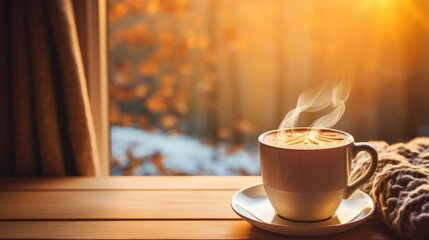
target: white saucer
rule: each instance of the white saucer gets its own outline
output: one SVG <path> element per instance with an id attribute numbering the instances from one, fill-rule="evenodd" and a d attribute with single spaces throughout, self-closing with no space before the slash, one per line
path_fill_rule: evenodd
<path id="1" fill-rule="evenodd" d="M 272 232 L 289 235 L 304 236 L 317 236 L 337 233 L 348 230 L 357 226 L 370 217 L 374 210 L 374 204 L 371 198 L 365 193 L 359 190 L 355 191 L 347 200 L 343 200 L 336 212 L 334 217 L 325 221 L 308 223 L 289 221 L 278 216 L 273 208 L 266 195 L 264 188 L 262 184 L 256 184 L 242 189 L 233 195 L 231 202 L 231 206 L 235 213 L 248 222 L 256 227 Z"/>

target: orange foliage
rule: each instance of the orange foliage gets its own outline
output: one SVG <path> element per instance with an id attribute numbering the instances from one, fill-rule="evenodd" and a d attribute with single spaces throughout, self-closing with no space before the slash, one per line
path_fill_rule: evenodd
<path id="1" fill-rule="evenodd" d="M 112 86 L 121 85 L 128 85 L 134 81 L 135 80 L 131 77 L 132 65 L 132 64 L 128 62 L 121 62 L 116 64 L 115 63 L 112 74 L 114 76 L 112 80 L 114 84 L 115 85 L 111 85 L 112 88 Z"/>
<path id="2" fill-rule="evenodd" d="M 214 90 L 215 83 L 216 79 L 216 75 L 213 73 L 206 73 L 205 75 L 198 84 L 196 88 L 202 92 L 209 92 Z"/>
<path id="3" fill-rule="evenodd" d="M 210 52 L 208 53 L 204 56 L 204 62 L 208 68 L 209 67 L 216 66 L 217 64 L 217 59 L 218 61 L 216 53 L 212 52 Z"/>
<path id="4" fill-rule="evenodd" d="M 157 59 L 152 58 L 140 64 L 139 69 L 139 73 L 144 76 L 149 76 L 157 74 L 160 68 L 160 67 L 159 63 Z"/>
<path id="5" fill-rule="evenodd" d="M 242 150 L 243 148 L 243 146 L 239 144 L 235 144 L 237 145 L 233 145 L 228 148 L 227 151 L 229 154 L 233 154 Z"/>
<path id="6" fill-rule="evenodd" d="M 110 123 L 114 125 L 120 125 L 122 123 L 121 120 L 121 116 L 122 116 L 120 112 L 111 107 L 110 116 Z"/>
<path id="7" fill-rule="evenodd" d="M 153 15 L 159 12 L 160 6 L 160 1 L 158 0 L 150 0 L 147 5 L 146 8 L 146 13 L 150 15 Z"/>
<path id="8" fill-rule="evenodd" d="M 179 92 L 172 97 L 172 101 L 173 109 L 178 112 L 178 113 L 183 114 L 187 113 L 188 111 L 187 97 L 186 94 L 182 93 Z"/>
<path id="9" fill-rule="evenodd" d="M 227 128 L 220 128 L 218 129 L 216 134 L 219 139 L 224 140 L 230 139 L 232 136 L 231 130 Z"/>
<path id="10" fill-rule="evenodd" d="M 168 108 L 164 99 L 164 98 L 159 95 L 156 95 L 152 96 L 148 99 L 147 99 L 146 103 L 145 103 L 148 110 L 153 113 L 164 113 L 166 112 Z"/>
<path id="11" fill-rule="evenodd" d="M 117 125 L 134 126 L 147 130 L 160 129 L 172 135 L 180 133 L 180 127 L 185 115 L 191 113 L 190 109 L 194 109 L 190 100 L 190 94 L 195 94 L 196 89 L 199 96 L 216 91 L 218 74 L 216 67 L 218 63 L 217 49 L 213 47 L 212 39 L 207 28 L 207 16 L 193 12 L 189 15 L 190 1 L 186 0 L 110 0 L 109 11 L 110 26 L 117 26 L 111 29 L 110 45 L 112 70 L 112 80 L 110 85 L 111 107 L 110 123 Z M 245 120 L 238 120 L 232 129 L 223 128 L 210 130 L 218 139 L 228 141 L 232 139 L 233 131 L 237 131 L 244 134 L 250 134 L 254 132 L 253 124 Z M 227 47 L 239 48 L 242 44 L 238 30 L 232 26 L 219 30 L 221 42 L 226 42 Z M 162 164 L 162 154 L 151 157 L 155 164 Z M 229 151 L 233 152 L 241 147 L 237 146 Z M 214 140 L 207 139 L 214 145 Z"/>
<path id="12" fill-rule="evenodd" d="M 183 13 L 187 11 L 189 7 L 189 1 L 187 0 L 175 0 L 173 1 L 160 1 L 160 9 L 163 13 L 170 14 L 174 14 Z"/>
<path id="13" fill-rule="evenodd" d="M 241 120 L 237 120 L 235 123 L 235 127 L 239 132 L 247 134 L 251 134 L 255 132 L 255 128 L 253 124 L 249 121 L 247 120 L 243 120 L 243 119 Z"/>
<path id="14" fill-rule="evenodd" d="M 152 162 L 155 166 L 157 168 L 158 172 L 163 173 L 165 172 L 164 163 L 163 165 L 164 156 L 159 152 L 155 153 L 151 158 Z"/>
<path id="15" fill-rule="evenodd" d="M 146 129 L 150 126 L 148 126 L 149 122 L 148 118 L 145 116 L 141 115 L 137 117 L 137 123 L 139 128 L 142 129 Z"/>
<path id="16" fill-rule="evenodd" d="M 192 31 L 187 31 L 185 34 L 185 40 L 188 48 L 191 49 L 203 49 L 203 50 L 207 48 L 209 44 L 209 40 L 208 39 L 207 34 L 197 34 L 196 32 Z"/>
<path id="17" fill-rule="evenodd" d="M 154 42 L 154 38 L 152 34 L 151 35 L 147 28 L 144 24 L 138 24 L 114 35 L 114 39 L 113 40 L 120 42 L 126 43 L 135 48 L 148 46 Z"/>
<path id="18" fill-rule="evenodd" d="M 126 126 L 132 126 L 134 121 L 133 120 L 133 116 L 130 114 L 122 114 L 120 119 L 121 125 Z"/>
<path id="19" fill-rule="evenodd" d="M 176 79 L 174 75 L 170 74 L 166 74 L 161 77 L 161 82 L 163 86 L 165 86 L 172 87 L 176 81 Z"/>
<path id="20" fill-rule="evenodd" d="M 161 123 L 162 127 L 167 129 L 170 128 L 175 127 L 178 123 L 178 118 L 173 115 L 164 115 L 161 119 Z"/>
<path id="21" fill-rule="evenodd" d="M 135 90 L 131 88 L 127 87 L 119 86 L 110 86 L 110 96 L 120 101 L 129 101 L 133 100 L 136 96 L 135 94 Z"/>
<path id="22" fill-rule="evenodd" d="M 122 17 L 128 13 L 128 9 L 126 5 L 122 2 L 116 2 L 111 4 L 110 3 L 109 15 L 109 19 L 112 21 L 116 20 Z"/>
<path id="23" fill-rule="evenodd" d="M 134 96 L 138 98 L 142 98 L 146 96 L 148 92 L 148 88 L 147 85 L 143 84 L 139 85 L 134 89 Z"/>
<path id="24" fill-rule="evenodd" d="M 186 12 L 189 8 L 189 4 L 188 0 L 119 0 L 115 1 L 110 1 L 109 8 L 109 21 L 116 21 L 124 17 L 129 15 L 142 14 L 154 15 L 159 13 L 168 14 L 178 14 Z"/>
<path id="25" fill-rule="evenodd" d="M 189 76 L 191 73 L 192 75 L 193 69 L 192 65 L 185 63 L 184 63 L 178 68 L 180 68 L 179 70 L 181 74 L 185 76 Z"/>

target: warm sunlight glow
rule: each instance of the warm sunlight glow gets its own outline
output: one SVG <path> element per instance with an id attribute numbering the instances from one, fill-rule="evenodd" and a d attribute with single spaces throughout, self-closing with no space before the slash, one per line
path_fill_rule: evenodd
<path id="1" fill-rule="evenodd" d="M 298 0 L 109 0 L 110 88 L 110 121 L 113 126 L 112 137 L 115 174 L 168 174 L 209 173 L 224 174 L 253 174 L 258 169 L 252 167 L 257 161 L 257 137 L 259 133 L 279 128 L 279 123 L 284 119 L 280 129 L 291 127 L 332 127 L 349 132 L 359 140 L 383 139 L 393 142 L 429 134 L 427 91 L 429 87 L 429 34 L 429 0 Z M 129 127 L 142 134 L 142 138 L 123 137 Z M 295 136 L 309 143 L 323 141 L 311 135 Z M 335 87 L 338 76 L 348 83 L 348 87 Z M 193 159 L 198 165 L 182 165 L 182 159 Z M 201 165 L 203 153 L 195 157 L 192 152 L 205 153 L 208 161 Z M 241 162 L 239 169 L 230 163 Z M 168 147 L 159 148 L 158 140 Z M 186 149 L 198 149 L 187 153 Z"/>
<path id="2" fill-rule="evenodd" d="M 355 36 L 346 40 L 335 37 L 329 38 L 332 44 L 339 46 L 344 43 L 343 48 L 337 52 L 334 50 L 333 59 L 345 59 L 345 64 L 341 62 L 339 65 L 334 65 L 342 71 L 352 71 L 359 65 L 366 64 L 366 68 L 360 69 L 363 79 L 366 79 L 366 84 L 370 84 L 370 79 L 375 79 L 375 73 L 385 67 L 386 61 L 393 56 L 400 61 L 396 67 L 400 70 L 406 67 L 405 64 L 409 53 L 404 52 L 404 45 L 408 41 L 412 41 L 414 36 L 410 36 L 408 31 L 411 25 L 416 22 L 421 23 L 425 26 L 425 19 L 412 2 L 407 0 L 381 0 L 377 1 L 364 1 L 360 8 L 360 15 L 351 21 L 351 28 L 343 33 L 348 36 Z M 327 82 L 320 87 L 314 87 L 305 91 L 299 96 L 296 107 L 292 110 L 288 112 L 279 127 L 278 139 L 290 139 L 284 129 L 296 127 L 302 127 L 299 122 L 300 115 L 305 112 L 316 112 L 329 108 L 329 112 L 321 116 L 308 126 L 312 128 L 329 128 L 334 126 L 338 122 L 345 111 L 345 102 L 349 96 L 350 88 L 350 79 L 346 79 L 342 78 L 337 85 L 330 84 L 329 78 L 323 81 Z M 291 138 L 299 141 L 303 140 L 313 142 L 317 133 L 309 133 Z M 332 32 L 333 36 L 338 32 L 329 28 L 333 26 L 338 27 L 340 26 L 325 24 L 322 22 L 318 22 L 319 26 L 323 29 L 323 32 Z M 360 50 L 354 53 L 357 55 L 349 54 L 351 49 L 360 45 Z M 412 45 L 408 45 L 406 51 L 409 52 L 416 52 Z M 369 29 L 369 32 L 359 32 L 363 29 Z M 369 20 L 368 25 L 362 19 Z M 367 40 L 362 44 L 361 39 Z M 336 71 L 333 67 L 330 71 Z"/>

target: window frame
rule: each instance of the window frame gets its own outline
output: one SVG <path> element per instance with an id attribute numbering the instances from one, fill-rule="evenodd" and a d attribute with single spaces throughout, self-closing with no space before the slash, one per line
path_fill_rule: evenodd
<path id="1" fill-rule="evenodd" d="M 73 5 L 76 24 L 86 79 L 95 132 L 101 170 L 101 176 L 111 176 L 111 161 L 109 119 L 109 102 L 108 55 L 107 4 L 107 0 L 95 0 L 87 1 L 73 0 Z"/>

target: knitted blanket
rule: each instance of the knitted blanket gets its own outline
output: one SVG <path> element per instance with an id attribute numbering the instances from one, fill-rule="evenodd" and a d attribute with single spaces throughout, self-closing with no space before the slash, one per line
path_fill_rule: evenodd
<path id="1" fill-rule="evenodd" d="M 383 222 L 401 238 L 406 239 L 429 239 L 429 138 L 417 138 L 407 143 L 401 143 L 390 145 L 384 142 L 371 142 L 377 150 L 379 154 L 379 161 L 375 175 L 360 188 L 373 198 L 376 208 L 374 217 Z M 353 162 L 353 167 L 350 179 L 354 180 L 364 172 L 370 163 L 368 154 L 359 154 Z"/>

